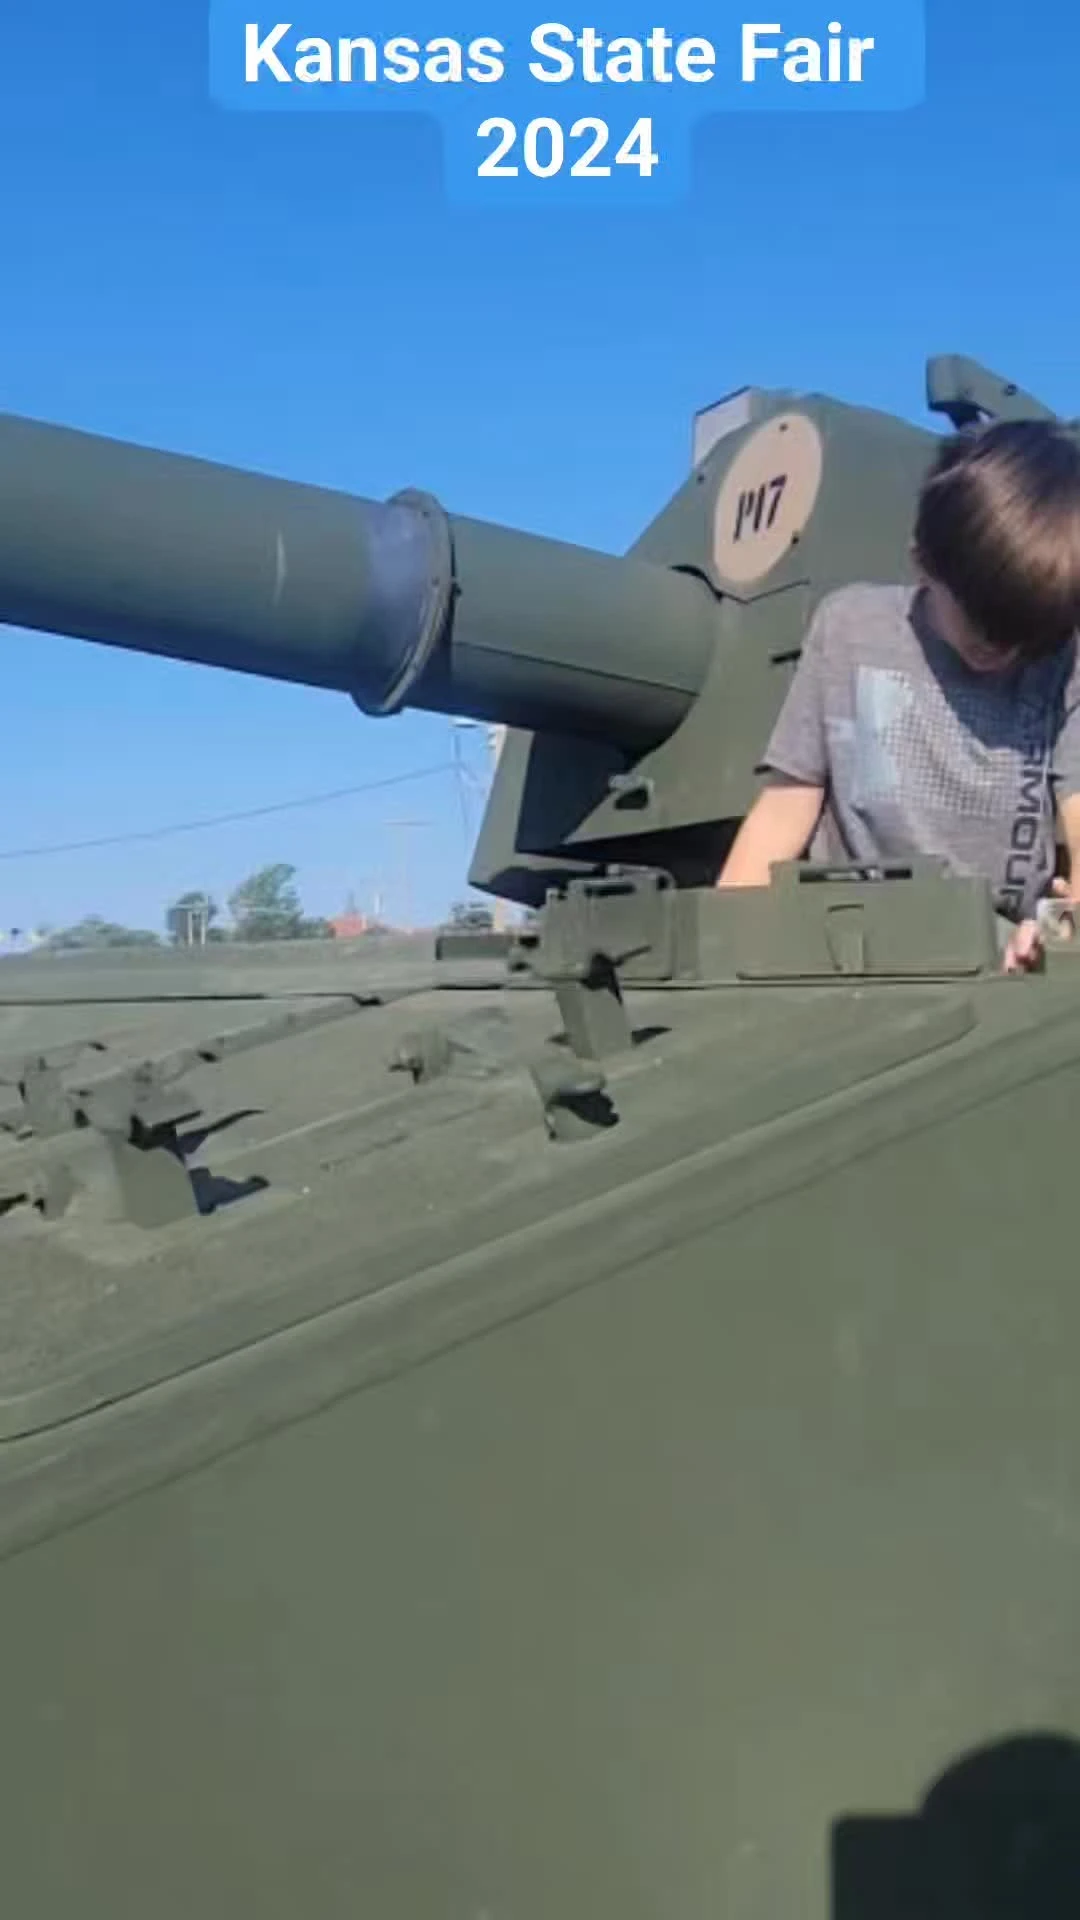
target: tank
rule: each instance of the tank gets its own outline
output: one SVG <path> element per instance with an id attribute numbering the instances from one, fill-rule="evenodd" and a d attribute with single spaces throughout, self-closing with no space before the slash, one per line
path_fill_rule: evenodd
<path id="1" fill-rule="evenodd" d="M 936 433 L 826 396 L 742 389 L 697 415 L 687 481 L 622 557 L 457 517 L 422 492 L 373 503 L 12 417 L 0 421 L 0 620 L 36 636 L 53 632 L 341 691 L 369 715 L 422 707 L 507 728 L 469 879 L 479 893 L 523 909 L 516 926 L 454 920 L 428 944 L 16 958 L 0 963 L 0 1594 L 5 1897 L 26 1920 L 297 1920 L 867 1920 L 1077 1912 L 1080 1553 L 1080 1294 L 1072 1269 L 1072 1149 L 1080 1079 L 1080 943 L 1050 941 L 1039 972 L 1005 976 L 989 890 L 922 861 L 874 869 L 790 863 L 760 889 L 718 892 L 713 880 L 757 786 L 757 761 L 820 595 L 848 581 L 905 579 L 914 500 Z M 969 360 L 941 355 L 927 364 L 928 407 L 951 421 L 1049 411 Z"/>

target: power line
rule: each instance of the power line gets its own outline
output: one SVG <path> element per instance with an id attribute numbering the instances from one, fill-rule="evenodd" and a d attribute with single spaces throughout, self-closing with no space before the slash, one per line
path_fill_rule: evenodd
<path id="1" fill-rule="evenodd" d="M 86 851 L 139 842 L 153 841 L 178 834 L 192 832 L 327 803 L 454 772 L 453 762 L 445 762 L 431 767 L 356 785 L 214 816 L 208 816 L 150 829 L 136 830 L 98 838 L 0 850 L 0 861 L 39 858 L 57 854 Z"/>

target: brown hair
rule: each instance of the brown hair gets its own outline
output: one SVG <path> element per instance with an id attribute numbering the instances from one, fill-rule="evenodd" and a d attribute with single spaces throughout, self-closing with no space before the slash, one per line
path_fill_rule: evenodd
<path id="1" fill-rule="evenodd" d="M 1056 422 L 1016 421 L 963 430 L 945 440 L 920 493 L 915 528 L 915 552 L 924 570 L 950 592 L 987 645 L 1029 656 L 1047 654 L 1072 638 L 1080 627 L 1080 442 Z"/>

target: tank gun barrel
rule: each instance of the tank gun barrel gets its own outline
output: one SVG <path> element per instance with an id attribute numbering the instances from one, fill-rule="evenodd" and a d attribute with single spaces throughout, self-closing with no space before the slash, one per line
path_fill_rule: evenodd
<path id="1" fill-rule="evenodd" d="M 715 638 L 716 601 L 703 581 L 652 563 L 618 557 L 448 514 L 429 496 L 409 492 L 382 503 L 10 415 L 0 415 L 0 622 L 346 693 L 366 712 L 384 715 L 411 706 L 528 728 L 600 736 L 633 750 L 661 740 L 677 726 L 702 686 Z"/>

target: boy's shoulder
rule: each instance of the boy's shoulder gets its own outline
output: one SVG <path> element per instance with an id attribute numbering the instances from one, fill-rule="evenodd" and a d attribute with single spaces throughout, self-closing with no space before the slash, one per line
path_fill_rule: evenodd
<path id="1" fill-rule="evenodd" d="M 859 581 L 828 590 L 819 600 L 811 627 L 823 640 L 840 645 L 880 637 L 883 631 L 894 633 L 910 630 L 910 618 L 916 587 L 900 583 L 883 584 Z"/>

